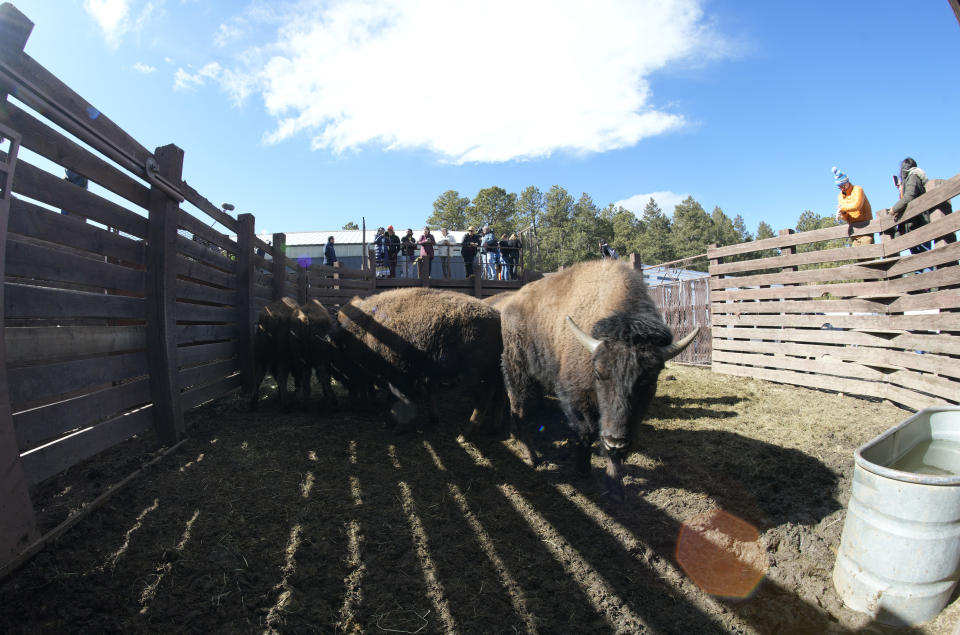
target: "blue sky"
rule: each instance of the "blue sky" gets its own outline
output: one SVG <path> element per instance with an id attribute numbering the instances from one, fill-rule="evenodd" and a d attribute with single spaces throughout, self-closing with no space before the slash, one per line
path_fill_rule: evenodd
<path id="1" fill-rule="evenodd" d="M 599 207 L 618 202 L 639 215 L 651 194 L 669 215 L 678 201 L 690 194 L 709 212 L 719 205 L 731 218 L 740 213 L 752 233 L 763 220 L 775 230 L 793 226 L 804 209 L 832 217 L 837 202 L 830 169 L 835 164 L 866 190 L 875 210 L 890 206 L 897 196 L 891 178 L 904 156 L 913 156 L 932 178 L 949 178 L 960 171 L 960 86 L 953 70 L 960 55 L 960 26 L 947 0 L 911 3 L 872 1 L 782 3 L 723 0 L 596 0 L 588 2 L 493 0 L 468 4 L 449 0 L 394 1 L 19 0 L 12 3 L 36 24 L 25 50 L 148 148 L 174 143 L 185 150 L 184 178 L 213 202 L 229 201 L 257 217 L 257 232 L 329 230 L 365 217 L 368 226 L 422 227 L 437 196 L 451 188 L 472 199 L 481 188 L 497 185 L 519 194 L 526 186 L 563 186 L 575 197 L 586 191 Z"/>

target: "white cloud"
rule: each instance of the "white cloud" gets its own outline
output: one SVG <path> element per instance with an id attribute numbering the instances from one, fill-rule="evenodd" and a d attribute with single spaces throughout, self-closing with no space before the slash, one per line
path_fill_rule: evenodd
<path id="1" fill-rule="evenodd" d="M 154 12 L 156 8 L 153 2 L 146 2 L 142 4 L 137 15 L 133 17 L 133 0 L 84 0 L 83 6 L 85 10 L 97 23 L 103 31 L 108 45 L 115 48 L 119 46 L 124 36 L 129 32 L 140 33 Z"/>
<path id="2" fill-rule="evenodd" d="M 672 217 L 675 206 L 687 198 L 690 194 L 679 194 L 669 191 L 658 191 L 650 193 L 634 195 L 626 199 L 616 202 L 614 206 L 621 206 L 631 211 L 639 218 L 642 214 L 651 197 L 667 217 Z"/>
<path id="3" fill-rule="evenodd" d="M 222 68 L 217 62 L 212 62 L 207 64 L 195 73 L 190 73 L 182 68 L 178 68 L 174 76 L 174 89 L 182 91 L 191 90 L 205 85 L 207 80 L 215 80 L 222 74 Z"/>
<path id="4" fill-rule="evenodd" d="M 136 71 L 145 74 L 149 74 L 154 72 L 157 70 L 156 67 L 144 63 L 138 62 L 133 64 L 132 68 Z"/>
<path id="5" fill-rule="evenodd" d="M 372 144 L 390 149 L 425 148 L 452 162 L 495 162 L 543 157 L 558 151 L 592 153 L 632 146 L 644 138 L 684 127 L 683 114 L 659 109 L 652 99 L 648 77 L 676 62 L 715 57 L 727 48 L 704 20 L 699 0 L 600 0 L 590 3 L 561 0 L 454 2 L 447 0 L 344 0 L 332 3 L 305 0 L 272 14 L 282 20 L 275 42 L 245 52 L 247 63 L 221 74 L 221 84 L 238 102 L 258 92 L 277 124 L 264 140 L 272 144 L 300 134 L 310 135 L 312 147 L 340 153 Z"/>

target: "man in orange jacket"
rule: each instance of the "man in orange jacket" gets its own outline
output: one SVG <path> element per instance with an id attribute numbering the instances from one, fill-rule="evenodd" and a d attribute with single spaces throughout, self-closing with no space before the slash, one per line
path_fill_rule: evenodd
<path id="1" fill-rule="evenodd" d="M 873 220 L 871 206 L 862 188 L 851 184 L 846 174 L 833 167 L 832 170 L 835 182 L 839 189 L 836 219 L 841 222 L 846 222 L 850 224 Z M 854 245 L 874 244 L 873 234 L 853 236 L 852 241 Z"/>

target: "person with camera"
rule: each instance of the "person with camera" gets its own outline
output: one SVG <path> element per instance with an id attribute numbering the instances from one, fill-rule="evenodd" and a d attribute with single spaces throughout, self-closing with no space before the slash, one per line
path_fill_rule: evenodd
<path id="1" fill-rule="evenodd" d="M 898 188 L 900 196 L 899 200 L 887 210 L 886 215 L 896 221 L 900 220 L 909 203 L 926 192 L 928 178 L 923 170 L 917 166 L 916 161 L 910 156 L 901 161 L 899 178 L 895 175 L 894 182 Z M 920 214 L 913 217 L 888 229 L 885 234 L 893 238 L 904 235 L 929 223 L 930 219 L 929 211 L 926 210 Z M 908 248 L 911 254 L 919 254 L 931 250 L 931 245 L 929 241 Z"/>
<path id="2" fill-rule="evenodd" d="M 474 261 L 480 242 L 480 237 L 476 234 L 473 226 L 469 226 L 468 229 L 461 242 L 461 255 L 463 259 L 466 280 L 474 277 Z"/>
<path id="3" fill-rule="evenodd" d="M 837 222 L 846 222 L 849 226 L 855 223 L 870 221 L 873 217 L 871 205 L 861 186 L 854 186 L 850 181 L 847 175 L 836 167 L 832 168 L 835 184 L 839 189 L 836 216 Z M 873 233 L 851 237 L 853 246 L 874 244 Z M 852 232 L 852 227 L 848 230 Z"/>

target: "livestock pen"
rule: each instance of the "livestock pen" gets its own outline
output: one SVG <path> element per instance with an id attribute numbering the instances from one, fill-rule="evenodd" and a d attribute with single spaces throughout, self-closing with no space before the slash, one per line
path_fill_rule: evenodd
<path id="1" fill-rule="evenodd" d="M 0 346 L 0 554 L 4 630 L 332 630 L 443 631 L 472 630 L 767 632 L 800 623 L 818 631 L 836 623 L 857 624 L 821 584 L 845 489 L 844 467 L 859 438 L 896 422 L 903 413 L 889 404 L 837 399 L 835 394 L 797 395 L 749 377 L 875 396 L 915 407 L 951 396 L 956 332 L 956 249 L 948 244 L 916 257 L 896 258 L 893 249 L 956 229 L 957 214 L 938 219 L 915 237 L 869 248 L 791 253 L 798 245 L 842 237 L 839 228 L 711 250 L 711 297 L 666 291 L 660 310 L 683 326 L 713 320 L 714 370 L 669 368 L 628 467 L 629 509 L 614 508 L 594 489 L 559 469 L 568 450 L 549 409 L 542 422 L 546 464 L 535 472 L 516 458 L 509 441 L 473 444 L 446 433 L 390 438 L 368 412 L 249 413 L 235 394 L 252 377 L 250 343 L 255 313 L 283 294 L 335 307 L 347 298 L 405 284 L 452 288 L 482 297 L 520 285 L 497 281 L 378 280 L 369 272 L 297 262 L 285 256 L 283 233 L 268 243 L 257 238 L 252 214 L 229 215 L 187 184 L 182 173 L 183 151 L 169 144 L 151 152 L 22 50 L 33 25 L 10 4 L 0 6 L 0 193 L 0 256 L 4 337 Z M 678 534 L 711 524 L 716 507 L 750 520 L 775 560 L 748 602 L 707 593 L 676 561 Z M 830 285 L 831 305 L 815 294 L 823 273 L 808 273 L 805 264 L 867 258 L 835 274 L 888 283 L 847 297 L 845 284 Z M 814 434 L 829 424 L 785 408 L 771 424 L 769 404 L 777 399 L 831 415 L 829 446 Z M 956 176 L 908 209 L 912 215 L 956 195 Z M 95 187 L 85 190 L 59 177 L 65 167 L 88 178 Z M 746 263 L 724 259 L 760 249 L 780 251 Z M 803 434 L 782 443 L 778 434 L 801 420 Z M 106 467 L 96 459 L 117 454 L 126 470 Z M 934 326 L 910 313 L 938 309 Z M 820 348 L 847 356 L 839 370 Z M 449 403 L 449 419 L 464 418 L 456 403 Z M 730 308 L 777 299 L 773 307 Z M 759 542 L 743 537 L 737 545 L 754 549 Z M 846 331 L 822 330 L 820 319 Z M 23 567 L 46 543 L 54 546 Z M 119 489 L 139 473 L 138 486 Z"/>

